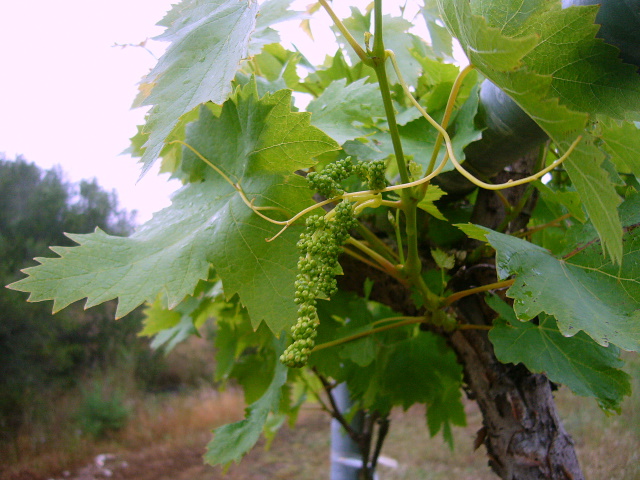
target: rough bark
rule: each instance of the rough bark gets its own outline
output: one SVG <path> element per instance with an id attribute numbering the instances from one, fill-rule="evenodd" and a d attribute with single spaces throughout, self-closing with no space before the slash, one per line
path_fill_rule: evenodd
<path id="1" fill-rule="evenodd" d="M 498 362 L 486 334 L 479 331 L 458 331 L 451 336 L 450 343 L 463 363 L 467 387 L 471 397 L 477 401 L 483 415 L 484 428 L 477 434 L 486 447 L 490 466 L 499 477 L 505 480 L 529 480 L 538 479 L 577 480 L 583 478 L 575 453 L 572 439 L 565 430 L 557 413 L 549 380 L 544 375 L 531 373 L 523 366 L 505 365 Z"/>
<path id="2" fill-rule="evenodd" d="M 480 330 L 455 331 L 449 338 L 449 343 L 455 351 L 464 369 L 465 381 L 469 396 L 476 400 L 482 412 L 484 428 L 478 433 L 478 444 L 483 443 L 486 447 L 490 466 L 499 477 L 506 480 L 533 480 L 541 479 L 564 480 L 578 480 L 584 478 L 576 456 L 572 439 L 564 428 L 558 415 L 552 393 L 552 384 L 544 375 L 534 374 L 521 365 L 503 364 L 498 361 L 486 331 Z M 472 221 L 493 228 L 503 223 L 506 214 L 503 203 L 494 192 L 482 191 L 478 195 Z M 490 325 L 495 315 L 485 304 L 482 295 L 463 298 L 456 305 L 457 314 L 469 324 Z M 455 278 L 451 285 L 454 289 L 461 290 L 496 281 L 495 271 L 489 258 L 467 269 Z M 508 223 L 506 230 L 513 232 L 525 227 L 537 199 L 532 195 L 526 202 L 520 214 Z M 529 175 L 535 156 L 529 155 L 513 165 L 510 172 L 505 172 L 498 181 Z M 525 193 L 527 186 L 504 191 L 505 198 L 513 205 L 517 204 Z"/>

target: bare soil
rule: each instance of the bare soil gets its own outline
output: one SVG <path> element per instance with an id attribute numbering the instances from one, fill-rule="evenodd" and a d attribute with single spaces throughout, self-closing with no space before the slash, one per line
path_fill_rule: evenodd
<path id="1" fill-rule="evenodd" d="M 329 467 L 329 423 L 325 414 L 318 412 L 305 412 L 296 429 L 282 428 L 267 451 L 264 439 L 238 464 L 231 465 L 226 472 L 220 467 L 212 467 L 203 463 L 203 458 L 206 443 L 211 439 L 211 434 L 203 434 L 195 446 L 178 446 L 174 444 L 149 445 L 134 452 L 108 453 L 97 456 L 93 462 L 73 472 L 65 472 L 51 480 L 213 480 L 221 479 L 230 480 L 298 479 L 303 478 L 314 478 L 312 472 L 327 472 Z M 315 443 L 314 448 L 319 448 L 310 455 L 306 454 L 298 460 L 304 462 L 303 468 L 291 463 L 303 448 L 309 449 L 311 443 Z M 26 471 L 19 476 L 14 476 L 9 480 L 50 480 L 44 477 L 30 476 Z"/>

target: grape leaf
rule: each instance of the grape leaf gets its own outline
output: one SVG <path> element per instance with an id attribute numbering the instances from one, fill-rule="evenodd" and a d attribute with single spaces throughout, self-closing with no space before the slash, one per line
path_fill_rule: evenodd
<path id="1" fill-rule="evenodd" d="M 406 409 L 415 403 L 425 403 L 427 407 L 427 421 L 431 435 L 435 436 L 442 427 L 445 439 L 449 445 L 453 444 L 450 425 L 465 425 L 465 415 L 461 400 L 460 389 L 462 378 L 462 371 L 453 354 L 441 338 L 426 332 L 422 332 L 413 337 L 393 345 L 384 364 L 384 372 L 379 380 L 380 395 L 390 402 L 401 405 Z"/>
<path id="2" fill-rule="evenodd" d="M 212 465 L 227 464 L 233 461 L 238 462 L 256 443 L 267 421 L 270 412 L 277 411 L 281 401 L 282 387 L 286 383 L 288 369 L 276 359 L 273 377 L 265 393 L 246 409 L 246 418 L 240 421 L 217 428 L 214 432 L 214 438 L 207 446 L 207 451 L 204 456 L 205 462 Z M 280 348 L 281 353 L 285 348 Z M 283 340 L 278 343 L 283 344 Z"/>
<path id="3" fill-rule="evenodd" d="M 542 199 L 544 200 L 548 207 L 553 209 L 554 217 L 555 218 L 559 217 L 568 211 L 575 218 L 581 222 L 585 222 L 587 220 L 581 205 L 579 194 L 574 191 L 558 190 L 554 190 L 540 181 L 536 182 L 536 187 L 539 192 Z"/>
<path id="4" fill-rule="evenodd" d="M 253 57 L 251 62 L 246 62 L 243 68 L 247 73 L 247 81 L 241 83 L 248 83 L 250 76 L 259 72 L 260 76 L 256 77 L 259 93 L 263 94 L 269 92 L 274 92 L 284 88 L 299 89 L 300 79 L 296 70 L 299 64 L 301 57 L 299 53 L 287 50 L 279 44 L 271 44 L 264 47 L 261 53 Z M 239 71 L 236 80 L 242 74 Z"/>
<path id="5" fill-rule="evenodd" d="M 424 0 L 421 12 L 427 27 L 433 50 L 436 56 L 444 58 L 453 58 L 453 46 L 452 37 L 445 27 L 440 25 L 440 17 L 436 0 Z"/>
<path id="6" fill-rule="evenodd" d="M 170 45 L 155 67 L 144 79 L 141 86 L 142 95 L 135 106 L 152 105 L 144 130 L 149 134 L 141 161 L 143 165 L 142 175 L 147 172 L 162 150 L 164 141 L 178 121 L 180 117 L 202 103 L 209 101 L 220 104 L 224 102 L 231 91 L 231 82 L 239 66 L 241 60 L 247 56 L 250 37 L 255 27 L 259 3 L 255 0 L 240 2 L 233 0 L 185 0 L 171 9 L 159 24 L 167 29 L 155 40 L 170 41 Z"/>
<path id="7" fill-rule="evenodd" d="M 438 0 L 439 8 L 448 27 L 459 40 L 471 63 L 513 99 L 524 111 L 540 125 L 562 151 L 566 151 L 581 131 L 584 139 L 564 164 L 601 238 L 603 247 L 618 264 L 622 257 L 622 227 L 615 211 L 620 202 L 613 183 L 602 165 L 603 156 L 593 145 L 594 140 L 585 130 L 590 113 L 601 112 L 618 117 L 626 115 L 624 108 L 631 109 L 640 99 L 640 79 L 629 79 L 630 67 L 615 61 L 616 49 L 595 38 L 596 27 L 587 23 L 596 19 L 594 8 L 560 10 L 558 3 L 540 0 L 523 3 L 517 0 L 487 1 Z M 591 88 L 587 104 L 575 98 Z M 594 66 L 589 59 L 601 59 L 608 56 L 613 58 Z M 622 99 L 626 93 L 634 97 L 626 105 Z M 575 60 L 568 65 L 566 55 Z M 558 48 L 558 42 L 567 48 Z"/>
<path id="8" fill-rule="evenodd" d="M 486 234 L 488 230 L 484 227 L 469 223 L 464 224 L 454 224 L 455 228 L 456 227 L 466 234 L 469 238 L 483 242 L 487 242 Z"/>
<path id="9" fill-rule="evenodd" d="M 609 174 L 601 165 L 605 155 L 592 143 L 592 139 L 586 138 L 574 151 L 571 156 L 563 164 L 567 171 L 602 241 L 604 247 L 615 261 L 619 263 L 622 261 L 622 225 L 616 210 L 621 201 Z"/>
<path id="10" fill-rule="evenodd" d="M 595 114 L 603 114 L 613 118 L 624 119 L 628 113 L 640 110 L 640 77 L 635 74 L 635 67 L 621 62 L 618 58 L 618 50 L 595 37 L 599 27 L 595 22 L 598 7 L 594 5 L 562 9 L 559 1 L 541 0 L 528 5 L 509 0 L 477 0 L 472 3 L 472 11 L 485 17 L 490 26 L 498 28 L 507 36 L 538 35 L 541 41 L 523 58 L 523 63 L 539 74 L 552 76 L 551 94 L 559 97 L 562 103 L 574 110 Z"/>
<path id="11" fill-rule="evenodd" d="M 332 83 L 337 80 L 344 79 L 349 83 L 362 78 L 367 78 L 375 75 L 373 68 L 365 65 L 360 61 L 352 66 L 348 64 L 341 49 L 332 57 L 327 56 L 324 65 L 320 68 L 313 67 L 309 62 L 300 62 L 313 71 L 304 79 L 302 91 L 312 93 L 316 96 Z"/>
<path id="12" fill-rule="evenodd" d="M 426 332 L 416 333 L 414 325 L 379 332 L 354 341 L 342 343 L 318 350 L 311 354 L 310 365 L 322 375 L 333 378 L 336 382 L 346 382 L 353 398 L 361 402 L 363 408 L 387 413 L 395 404 L 407 408 L 415 403 L 425 403 L 427 407 L 427 420 L 432 436 L 442 429 L 447 442 L 452 442 L 451 425 L 465 425 L 464 409 L 460 400 L 460 391 L 462 372 L 453 352 L 441 338 Z M 318 302 L 318 313 L 321 319 L 316 340 L 317 346 L 372 330 L 374 324 L 399 315 L 386 306 L 340 290 L 331 300 Z"/>
<path id="13" fill-rule="evenodd" d="M 612 154 L 612 158 L 617 167 L 622 171 L 640 173 L 640 129 L 633 123 L 619 123 L 605 120 L 601 120 L 600 127 L 602 130 L 602 138 L 606 146 L 607 151 Z"/>
<path id="14" fill-rule="evenodd" d="M 255 30 L 251 35 L 251 40 L 249 46 L 249 55 L 253 56 L 260 53 L 265 45 L 280 43 L 280 37 L 277 31 L 270 26 L 283 22 L 296 19 L 303 16 L 303 12 L 297 11 L 290 8 L 292 0 L 267 0 L 262 2 L 259 8 L 260 10 L 256 20 Z"/>
<path id="15" fill-rule="evenodd" d="M 218 173 L 208 167 L 200 176 L 205 181 L 186 185 L 174 195 L 171 206 L 157 213 L 129 238 L 110 236 L 99 230 L 91 234 L 68 236 L 81 245 L 77 247 L 54 247 L 59 258 L 39 258 L 40 265 L 24 270 L 29 276 L 11 285 L 14 289 L 31 292 L 30 301 L 54 299 L 54 311 L 87 296 L 87 308 L 119 296 L 117 316 L 122 316 L 145 301 L 153 301 L 159 293 L 164 293 L 169 308 L 173 308 L 187 295 L 192 293 L 199 280 L 208 278 L 211 263 L 223 282 L 226 296 L 237 293 L 248 310 L 255 327 L 264 319 L 274 332 L 279 332 L 296 320 L 296 307 L 293 302 L 297 257 L 295 229 L 290 229 L 270 244 L 264 239 L 272 236 L 281 228 L 260 218 L 249 209 L 235 189 Z M 235 183 L 240 183 L 247 198 L 255 200 L 255 206 L 270 206 L 282 210 L 288 217 L 310 204 L 310 191 L 301 177 L 284 173 L 314 164 L 309 156 L 338 148 L 337 144 L 309 124 L 309 114 L 289 112 L 291 92 L 287 90 L 258 99 L 254 84 L 246 87 L 225 103 L 219 119 L 203 106 L 198 121 L 187 128 L 187 141 L 200 151 Z"/>
<path id="16" fill-rule="evenodd" d="M 342 145 L 347 141 L 364 136 L 372 131 L 365 126 L 373 124 L 373 117 L 384 117 L 384 109 L 378 86 L 371 83 L 365 83 L 364 79 L 346 85 L 346 80 L 342 79 L 331 83 L 321 95 L 309 103 L 307 111 L 312 113 L 311 123 Z"/>
<path id="17" fill-rule="evenodd" d="M 513 71 L 522 65 L 522 58 L 538 44 L 538 38 L 531 35 L 520 38 L 512 38 L 505 36 L 497 26 L 490 26 L 486 18 L 472 13 L 471 5 L 469 1 L 447 0 L 438 0 L 441 15 L 447 26 L 460 42 L 462 47 L 471 63 L 482 71 Z M 510 11 L 518 11 L 517 7 L 513 6 Z M 509 18 L 503 14 L 503 18 Z"/>
<path id="18" fill-rule="evenodd" d="M 553 317 L 543 314 L 538 317 L 539 323 L 519 322 L 512 308 L 496 297 L 487 297 L 487 303 L 500 314 L 501 318 L 495 321 L 489 337 L 494 347 L 497 358 L 504 363 L 523 363 L 533 372 L 545 373 L 551 381 L 567 385 L 576 395 L 595 397 L 604 410 L 617 410 L 624 396 L 632 394 L 628 375 L 619 368 L 624 364 L 619 358 L 620 350 L 613 346 L 605 347 L 595 344 L 591 338 L 581 332 L 572 337 L 566 337 L 561 334 Z"/>
<path id="19" fill-rule="evenodd" d="M 163 304 L 161 295 L 153 304 L 144 309 L 143 329 L 138 336 L 154 336 L 150 346 L 154 349 L 163 348 L 164 352 L 168 353 L 178 344 L 192 335 L 198 335 L 198 329 L 210 318 L 216 314 L 214 310 L 209 297 L 198 297 L 188 296 L 177 306 L 172 310 L 168 310 Z"/>
<path id="20" fill-rule="evenodd" d="M 496 260 L 499 278 L 504 279 L 515 274 L 515 282 L 506 294 L 514 300 L 514 310 L 520 320 L 530 320 L 543 312 L 555 317 L 562 335 L 571 336 L 583 331 L 601 345 L 605 346 L 611 343 L 626 350 L 640 351 L 640 233 L 634 230 L 625 237 L 622 266 L 616 266 L 604 257 L 595 244 L 566 259 L 557 259 L 544 249 L 521 239 L 491 231 L 485 236 L 497 253 Z"/>
<path id="21" fill-rule="evenodd" d="M 444 221 L 446 221 L 446 219 L 442 214 L 434 203 L 446 194 L 442 189 L 435 185 L 430 185 L 424 197 L 420 201 L 417 206 L 419 208 L 425 211 L 434 217 Z"/>

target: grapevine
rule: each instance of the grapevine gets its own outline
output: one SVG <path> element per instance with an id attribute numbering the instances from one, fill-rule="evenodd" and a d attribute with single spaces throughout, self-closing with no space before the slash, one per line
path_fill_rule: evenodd
<path id="1" fill-rule="evenodd" d="M 463 390 L 478 400 L 488 434 L 484 437 L 495 471 L 504 478 L 580 477 L 569 438 L 558 423 L 548 387 L 550 381 L 596 399 L 605 410 L 615 411 L 630 390 L 616 349 L 640 350 L 638 279 L 638 174 L 640 81 L 633 68 L 615 60 L 615 49 L 594 36 L 597 7 L 560 8 L 568 4 L 603 3 L 532 0 L 525 9 L 515 0 L 500 3 L 441 0 L 426 3 L 421 13 L 441 45 L 430 44 L 411 32 L 409 18 L 382 15 L 382 0 L 372 0 L 373 8 L 341 21 L 329 0 L 318 0 L 309 13 L 322 6 L 333 20 L 341 50 L 321 66 L 312 66 L 301 53 L 272 42 L 271 24 L 293 13 L 268 1 L 184 1 L 164 22 L 173 45 L 143 84 L 141 101 L 152 109 L 132 148 L 142 157 L 145 170 L 161 155 L 164 168 L 185 183 L 171 203 L 130 238 L 113 238 L 100 231 L 71 237 L 79 246 L 54 250 L 58 258 L 40 258 L 12 288 L 31 293 L 30 301 L 54 299 L 54 311 L 87 297 L 87 307 L 118 296 L 118 317 L 145 302 L 155 302 L 149 326 L 166 335 L 165 309 L 183 316 L 174 329 L 191 328 L 206 314 L 216 315 L 220 378 L 236 378 L 247 390 L 247 420 L 217 430 L 205 461 L 222 465 L 239 459 L 274 420 L 296 412 L 307 393 L 319 394 L 320 383 L 307 381 L 309 370 L 293 371 L 311 363 L 328 399 L 325 408 L 343 425 L 362 453 L 362 478 L 372 479 L 391 407 L 425 404 L 431 435 L 440 430 L 451 444 L 451 427 L 464 421 Z M 543 133 L 540 143 L 522 141 L 526 134 L 505 130 L 514 140 L 506 148 L 500 137 L 509 117 L 488 109 L 488 82 Z M 352 429 L 332 400 L 333 387 L 342 383 L 367 416 L 362 433 Z M 457 38 L 470 63 L 463 69 L 450 65 L 452 35 Z M 291 102 L 296 91 L 313 96 L 306 108 Z M 375 446 L 372 434 L 377 419 L 381 421 Z M 555 169 L 551 182 L 535 181 Z M 213 310 L 200 309 L 206 300 L 216 304 Z"/>

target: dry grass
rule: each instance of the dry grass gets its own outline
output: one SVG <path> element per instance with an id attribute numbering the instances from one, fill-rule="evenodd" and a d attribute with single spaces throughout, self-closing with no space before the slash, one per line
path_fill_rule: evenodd
<path id="1" fill-rule="evenodd" d="M 15 480 L 45 480 L 64 469 L 71 469 L 98 453 L 115 453 L 130 466 L 114 473 L 113 480 L 259 480 L 268 479 L 291 480 L 314 480 L 328 477 L 330 444 L 330 420 L 311 403 L 302 410 L 298 426 L 293 430 L 283 426 L 269 450 L 265 450 L 263 441 L 237 465 L 232 465 L 225 477 L 221 469 L 204 466 L 201 459 L 206 443 L 211 439 L 210 430 L 215 426 L 241 418 L 243 411 L 241 396 L 233 392 L 220 393 L 210 390 L 201 390 L 190 395 L 138 398 L 132 404 L 136 414 L 127 428 L 103 442 L 93 443 L 77 438 L 61 438 L 61 448 L 44 451 L 23 460 L 0 478 Z M 483 421 L 475 403 L 467 402 L 468 427 L 454 429 L 456 448 L 452 453 L 439 436 L 429 439 L 423 408 L 415 407 L 406 412 L 394 411 L 391 430 L 382 454 L 397 461 L 397 468 L 379 467 L 380 478 L 384 480 L 488 480 L 496 478 L 488 468 L 484 448 L 473 451 L 473 440 Z M 624 403 L 622 416 L 607 417 L 592 399 L 576 397 L 563 388 L 556 394 L 558 406 L 567 429 L 573 436 L 586 478 L 592 480 L 640 480 L 640 401 L 637 393 Z M 634 392 L 640 390 L 640 359 L 631 356 L 630 370 L 634 377 Z"/>
<path id="2" fill-rule="evenodd" d="M 123 431 L 119 433 L 116 439 L 117 444 L 126 449 L 157 443 L 178 444 L 183 445 L 188 444 L 191 437 L 198 437 L 200 433 L 204 432 L 209 435 L 212 427 L 238 420 L 244 415 L 244 403 L 242 399 L 242 395 L 234 391 L 217 392 L 211 389 L 203 389 L 188 396 L 176 396 L 163 399 L 137 400 L 136 415 Z"/>
<path id="3" fill-rule="evenodd" d="M 122 430 L 99 441 L 75 434 L 62 417 L 69 421 L 70 412 L 74 409 L 66 404 L 69 400 L 60 400 L 56 407 L 58 411 L 65 412 L 50 428 L 53 432 L 57 426 L 59 434 L 40 441 L 21 435 L 16 446 L 21 456 L 10 466 L 0 467 L 0 479 L 23 478 L 37 478 L 58 474 L 66 470 L 72 470 L 99 453 L 109 452 L 114 453 L 132 452 L 153 445 L 161 445 L 168 450 L 193 447 L 200 448 L 210 437 L 210 432 L 212 428 L 231 421 L 235 421 L 242 417 L 244 407 L 242 396 L 234 391 L 220 392 L 210 389 L 203 389 L 188 395 L 178 394 L 163 397 L 140 397 L 130 401 L 133 413 L 128 425 Z"/>
<path id="4" fill-rule="evenodd" d="M 557 404 L 566 427 L 575 440 L 577 452 L 587 479 L 628 480 L 640 480 L 640 355 L 624 355 L 627 362 L 627 370 L 632 376 L 633 395 L 623 402 L 621 415 L 608 416 L 600 410 L 592 399 L 573 396 L 566 389 L 562 389 L 557 396 Z"/>

